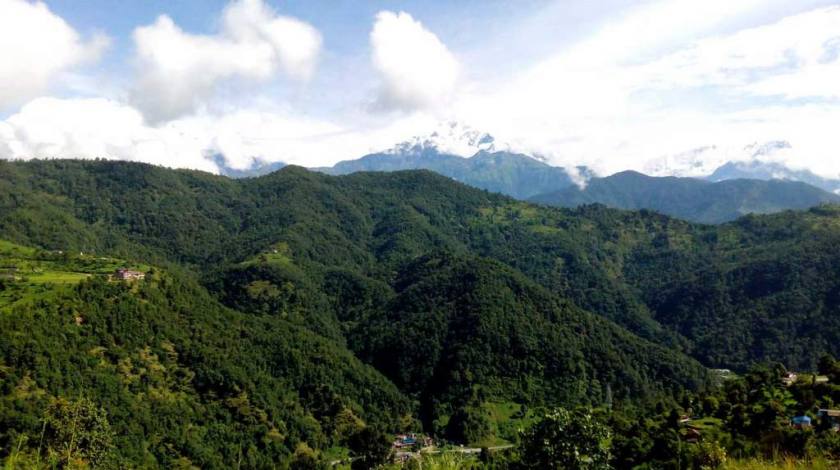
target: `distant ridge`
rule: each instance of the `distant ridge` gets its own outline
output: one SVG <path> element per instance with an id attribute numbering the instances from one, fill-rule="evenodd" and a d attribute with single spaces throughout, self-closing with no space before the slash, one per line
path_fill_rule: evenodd
<path id="1" fill-rule="evenodd" d="M 704 223 L 720 223 L 730 221 L 747 214 L 761 214 L 778 212 L 790 209 L 803 209 L 826 203 L 840 202 L 840 196 L 799 181 L 738 179 L 715 182 L 693 178 L 665 177 L 654 177 L 631 171 L 626 171 L 603 178 L 592 178 L 584 189 L 574 186 L 530 198 L 531 202 L 564 207 L 574 207 L 586 204 L 597 203 L 620 209 L 648 209 L 687 220 Z"/>

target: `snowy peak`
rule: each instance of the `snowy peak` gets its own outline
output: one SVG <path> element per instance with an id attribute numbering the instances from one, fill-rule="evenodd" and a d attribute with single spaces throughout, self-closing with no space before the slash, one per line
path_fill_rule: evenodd
<path id="1" fill-rule="evenodd" d="M 716 169 L 707 179 L 717 182 L 725 180 L 742 179 L 776 180 L 799 181 L 840 195 L 840 181 L 821 177 L 807 170 L 798 170 L 792 169 L 781 163 L 755 160 L 746 162 L 729 162 Z"/>
<path id="2" fill-rule="evenodd" d="M 727 161 L 726 152 L 714 145 L 695 148 L 678 154 L 665 156 L 648 161 L 643 167 L 642 172 L 647 175 L 652 176 L 702 177 L 707 176 Z"/>
<path id="3" fill-rule="evenodd" d="M 744 169 L 752 164 L 757 169 L 762 166 L 768 171 L 787 167 L 780 162 L 789 161 L 792 150 L 791 144 L 783 139 L 764 142 L 756 142 L 743 146 L 728 146 L 710 145 L 696 148 L 680 153 L 657 158 L 646 163 L 642 171 L 646 174 L 653 176 L 668 176 L 706 178 L 725 166 L 730 164 L 745 165 Z M 797 179 L 795 178 L 778 178 L 771 176 L 764 179 Z M 756 178 L 755 176 L 742 176 Z"/>
<path id="4" fill-rule="evenodd" d="M 509 151 L 511 146 L 496 141 L 494 137 L 487 133 L 479 131 L 463 124 L 456 122 L 441 123 L 431 134 L 423 136 L 415 136 L 404 142 L 398 144 L 383 153 L 390 154 L 414 154 L 427 153 L 431 150 L 441 154 L 451 155 L 468 158 L 482 151 L 488 152 Z"/>

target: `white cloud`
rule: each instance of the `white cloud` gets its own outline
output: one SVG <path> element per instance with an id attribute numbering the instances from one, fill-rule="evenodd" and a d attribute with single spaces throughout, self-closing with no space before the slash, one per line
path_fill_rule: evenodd
<path id="1" fill-rule="evenodd" d="M 840 145 L 836 132 L 828 131 L 821 118 L 840 122 L 840 105 L 827 101 L 817 109 L 779 98 L 831 98 L 840 96 L 838 64 L 840 53 L 840 7 L 817 9 L 768 22 L 758 27 L 731 27 L 735 19 L 762 11 L 768 4 L 757 0 L 696 2 L 688 0 L 667 0 L 647 4 L 596 31 L 593 35 L 525 70 L 506 84 L 493 88 L 474 83 L 454 104 L 455 117 L 526 150 L 544 155 L 557 165 L 589 165 L 602 174 L 629 169 L 644 170 L 649 161 L 707 146 L 736 150 L 726 154 L 708 153 L 702 158 L 743 157 L 739 150 L 750 143 L 777 140 L 789 140 L 796 151 L 788 156 L 826 175 L 836 176 L 840 160 L 830 156 Z M 719 33 L 719 24 L 727 22 L 735 33 Z M 766 111 L 766 119 L 758 119 Z"/>
<path id="2" fill-rule="evenodd" d="M 85 42 L 76 31 L 61 18 L 52 13 L 44 3 L 21 0 L 0 0 L 0 110 L 23 103 L 32 98 L 46 92 L 62 73 L 75 66 L 97 59 L 109 42 L 105 36 L 97 36 Z"/>
<path id="3" fill-rule="evenodd" d="M 792 148 L 773 156 L 789 165 L 836 177 L 840 171 L 840 139 L 834 128 L 840 120 L 837 83 L 840 79 L 840 7 L 824 8 L 794 14 L 754 17 L 778 0 L 665 0 L 645 3 L 604 23 L 600 29 L 532 66 L 495 75 L 459 76 L 460 65 L 442 41 L 407 13 L 380 12 L 370 33 L 371 61 L 380 81 L 378 104 L 402 113 L 378 113 L 330 98 L 291 105 L 268 96 L 243 100 L 236 96 L 222 108 L 222 93 L 214 94 L 220 84 L 264 82 L 285 75 L 303 80 L 314 72 L 321 36 L 308 25 L 275 14 L 259 0 L 245 0 L 231 4 L 222 14 L 217 35 L 197 35 L 182 31 L 168 16 L 135 31 L 140 78 L 130 105 L 110 100 L 36 99 L 0 124 L 0 157 L 66 156 L 118 158 L 214 171 L 213 154 L 222 154 L 231 168 L 246 168 L 255 160 L 321 166 L 392 147 L 396 143 L 433 131 L 440 120 L 453 120 L 490 134 L 519 151 L 536 153 L 561 166 L 589 165 L 601 174 L 627 169 L 703 173 L 722 161 L 751 158 L 744 150 L 747 145 L 775 140 L 790 141 Z M 348 62 L 339 61 L 317 81 L 344 90 L 340 77 Z M 473 70 L 469 52 L 463 54 L 466 69 Z M 505 68 L 505 57 L 498 57 L 499 69 Z M 329 118 L 311 116 L 329 112 Z"/>
<path id="4" fill-rule="evenodd" d="M 420 23 L 404 12 L 397 13 L 382 11 L 376 15 L 376 20 L 370 35 L 373 65 L 379 73 L 382 82 L 377 105 L 387 108 L 410 110 L 434 107 L 446 102 L 454 92 L 459 73 L 459 64 L 453 55 L 434 33 L 430 32 Z"/>
<path id="5" fill-rule="evenodd" d="M 419 130 L 431 128 L 435 122 L 434 118 L 420 114 L 405 118 L 376 129 L 349 129 L 328 121 L 307 118 L 275 111 L 245 109 L 223 114 L 200 113 L 155 125 L 147 124 L 138 110 L 128 105 L 101 98 L 79 99 L 38 98 L 25 105 L 16 113 L 0 123 L 0 158 L 13 159 L 48 158 L 100 158 L 138 161 L 178 168 L 191 168 L 214 172 L 218 170 L 213 156 L 222 155 L 227 166 L 238 169 L 248 168 L 254 161 L 269 162 L 279 161 L 306 166 L 325 166 L 391 146 L 396 141 L 407 138 Z"/>
<path id="6" fill-rule="evenodd" d="M 679 87 L 726 86 L 732 94 L 780 95 L 794 98 L 814 96 L 831 97 L 840 96 L 836 85 L 840 67 L 840 6 L 813 10 L 784 18 L 773 23 L 739 31 L 734 34 L 705 38 L 678 52 L 640 67 L 640 71 L 653 80 L 652 86 Z"/>
<path id="7" fill-rule="evenodd" d="M 22 107 L 20 111 L 0 123 L 0 137 L 4 142 L 7 154 L 0 154 L 4 158 L 104 158 L 146 162 L 171 166 L 196 168 L 211 171 L 216 167 L 205 160 L 198 146 L 187 136 L 146 126 L 140 113 L 134 108 L 101 98 L 78 99 L 38 98 Z"/>
<path id="8" fill-rule="evenodd" d="M 265 81 L 273 78 L 281 71 L 291 78 L 305 81 L 313 74 L 321 47 L 322 39 L 320 33 L 311 25 L 290 17 L 279 16 L 260 0 L 236 0 L 223 11 L 220 33 L 213 35 L 197 35 L 184 32 L 166 15 L 160 16 L 154 24 L 138 28 L 134 32 L 137 67 L 140 75 L 132 94 L 132 100 L 150 121 L 158 122 L 184 115 L 196 110 L 212 95 L 217 84 L 228 79 L 238 78 L 256 81 Z"/>

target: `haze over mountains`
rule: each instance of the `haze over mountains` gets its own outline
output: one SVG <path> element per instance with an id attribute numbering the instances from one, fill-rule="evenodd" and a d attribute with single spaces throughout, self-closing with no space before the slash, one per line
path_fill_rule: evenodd
<path id="1" fill-rule="evenodd" d="M 790 209 L 804 209 L 826 203 L 840 203 L 840 196 L 802 182 L 776 179 L 726 179 L 716 182 L 701 179 L 670 177 L 652 177 L 628 170 L 605 178 L 592 178 L 584 188 L 572 186 L 557 191 L 535 196 L 528 200 L 536 203 L 567 207 L 575 207 L 586 204 L 597 203 L 620 209 L 648 209 L 688 220 L 705 223 L 720 223 L 733 220 L 744 215 L 772 213 Z"/>
<path id="2" fill-rule="evenodd" d="M 771 213 L 791 209 L 802 209 L 825 203 L 840 202 L 840 181 L 820 177 L 807 170 L 794 170 L 773 159 L 780 153 L 792 149 L 788 142 L 776 141 L 746 146 L 742 152 L 749 160 L 725 161 L 725 153 L 711 146 L 671 157 L 652 160 L 646 167 L 654 176 L 631 170 L 600 178 L 588 167 L 563 168 L 550 165 L 542 158 L 513 150 L 510 145 L 498 142 L 490 135 L 456 123 L 449 123 L 428 136 L 414 138 L 383 151 L 340 162 L 331 167 L 313 169 L 334 176 L 366 171 L 385 172 L 415 169 L 430 170 L 475 187 L 538 203 L 568 207 L 597 203 L 620 209 L 648 209 L 692 221 L 707 223 L 722 223 L 752 213 Z M 256 161 L 249 170 L 235 170 L 224 166 L 224 158 L 217 158 L 222 174 L 233 177 L 248 177 L 264 175 L 282 167 L 282 163 L 262 164 Z"/>

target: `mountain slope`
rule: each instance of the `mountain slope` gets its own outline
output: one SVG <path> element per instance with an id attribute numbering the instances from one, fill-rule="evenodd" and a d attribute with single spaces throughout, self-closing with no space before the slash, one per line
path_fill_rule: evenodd
<path id="1" fill-rule="evenodd" d="M 69 234 L 61 244 L 54 239 L 64 233 L 41 225 L 30 226 L 22 215 L 41 220 L 55 203 L 80 231 L 93 250 L 130 252 L 206 270 L 206 282 L 229 306 L 250 311 L 283 313 L 283 318 L 338 341 L 348 325 L 373 310 L 369 308 L 342 319 L 343 300 L 323 297 L 324 283 L 336 280 L 342 271 L 366 284 L 390 286 L 402 266 L 432 250 L 455 254 L 475 253 L 510 263 L 528 259 L 500 249 L 506 246 L 504 225 L 493 221 L 494 206 L 505 212 L 513 200 L 479 191 L 429 172 L 398 172 L 387 175 L 363 173 L 341 178 L 329 177 L 292 167 L 257 179 L 236 181 L 190 172 L 178 172 L 140 165 L 83 163 L 62 161 L 13 165 L 5 181 L 13 197 L 6 209 L 13 216 L 0 223 L 0 231 L 47 246 L 73 246 L 79 236 Z M 642 305 L 628 291 L 570 253 L 569 272 L 599 284 L 603 297 L 584 295 L 569 287 L 558 292 L 576 301 L 586 299 L 587 306 L 606 306 L 602 313 L 657 341 L 666 341 L 670 334 L 657 328 Z M 103 225 L 118 243 L 96 245 Z M 524 247 L 538 234 L 527 228 L 521 234 Z M 515 266 L 527 274 L 535 274 L 538 264 Z M 281 254 L 292 262 L 272 262 L 272 256 Z M 558 279 L 551 275 L 542 280 L 554 288 Z M 76 183 L 68 189 L 61 182 L 70 180 Z M 564 243 L 563 250 L 579 251 Z M 15 201 L 29 201 L 21 208 Z"/>
<path id="2" fill-rule="evenodd" d="M 751 216 L 723 226 L 700 226 L 645 211 L 629 213 L 591 205 L 572 210 L 540 207 L 470 188 L 429 172 L 359 173 L 337 178 L 290 167 L 263 177 L 237 181 L 194 172 L 180 172 L 125 162 L 59 162 L 0 163 L 0 209 L 10 216 L 0 219 L 0 231 L 8 237 L 49 248 L 116 253 L 180 263 L 200 273 L 215 295 L 233 307 L 274 314 L 341 343 L 360 325 L 381 312 L 376 307 L 397 295 L 396 276 L 416 258 L 440 252 L 456 256 L 476 256 L 499 261 L 574 305 L 602 316 L 651 341 L 689 353 L 711 367 L 746 368 L 755 361 L 783 359 L 790 367 L 813 367 L 821 353 L 840 353 L 832 338 L 840 300 L 830 294 L 838 277 L 823 264 L 809 269 L 813 259 L 824 256 L 825 247 L 805 240 L 837 241 L 837 214 L 826 208 L 773 216 Z M 808 295 L 807 284 L 776 282 L 777 295 L 767 297 L 744 286 L 761 286 L 766 274 L 752 265 L 757 258 L 779 263 L 787 257 L 785 272 L 798 279 L 824 278 L 817 299 L 825 326 L 808 332 L 814 348 L 803 348 L 797 340 L 802 331 L 798 321 L 814 313 L 814 303 L 787 301 Z M 713 273 L 718 295 L 685 295 L 707 273 Z M 758 321 L 757 311 L 771 319 L 774 342 L 763 340 L 766 322 Z M 271 267 L 258 267 L 262 255 Z M 757 319 L 732 322 L 725 318 Z M 277 254 L 291 262 L 273 260 Z"/>
<path id="3" fill-rule="evenodd" d="M 570 187 L 563 190 L 532 197 L 531 202 L 567 207 L 575 207 L 583 204 L 598 203 L 621 209 L 648 209 L 688 220 L 705 223 L 719 223 L 729 221 L 750 213 L 771 213 L 791 209 L 803 209 L 826 203 L 840 202 L 840 197 L 800 182 L 773 180 L 727 180 L 714 183 L 692 178 L 654 177 L 627 171 L 604 178 L 592 178 L 584 189 Z"/>
<path id="4" fill-rule="evenodd" d="M 660 395 L 663 390 L 695 389 L 701 386 L 703 374 L 696 365 L 676 357 L 671 361 L 665 359 L 671 354 L 667 349 L 636 338 L 609 322 L 581 310 L 499 262 L 479 258 L 442 255 L 420 257 L 400 271 L 395 283 L 395 295 L 384 307 L 383 314 L 370 317 L 350 334 L 352 346 L 400 387 L 417 395 L 425 409 L 445 403 L 461 403 L 471 395 L 475 386 L 480 384 L 485 395 L 512 401 L 533 401 L 571 405 L 577 403 L 601 404 L 605 398 L 605 387 L 612 385 L 619 399 Z"/>
<path id="5" fill-rule="evenodd" d="M 403 148 L 393 152 L 367 155 L 359 159 L 340 162 L 330 168 L 321 168 L 316 170 L 333 175 L 343 175 L 363 171 L 393 171 L 415 169 L 431 170 L 475 187 L 524 199 L 534 195 L 573 185 L 572 180 L 564 169 L 551 166 L 526 155 L 501 151 L 495 152 L 481 151 L 468 158 L 442 153 L 435 147 L 417 145 Z"/>
<path id="6" fill-rule="evenodd" d="M 114 435 L 110 466 L 121 468 L 136 466 L 168 468 L 187 464 L 207 468 L 229 468 L 244 460 L 251 468 L 266 468 L 289 458 L 302 442 L 316 449 L 338 444 L 352 429 L 342 428 L 342 420 L 351 416 L 360 423 L 393 427 L 410 405 L 389 381 L 337 344 L 278 318 L 242 313 L 223 308 L 185 273 L 149 269 L 143 281 L 114 282 L 100 272 L 121 261 L 35 250 L 0 242 L 0 263 L 15 276 L 0 276 L 0 448 L 9 450 L 14 445 L 38 447 L 45 411 L 62 401 L 92 400 L 102 411 Z"/>

